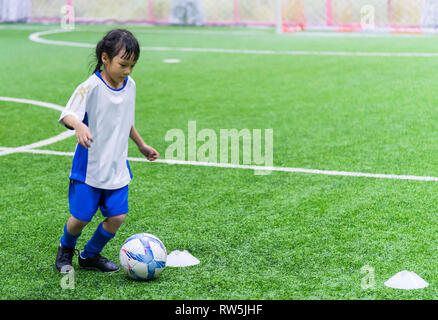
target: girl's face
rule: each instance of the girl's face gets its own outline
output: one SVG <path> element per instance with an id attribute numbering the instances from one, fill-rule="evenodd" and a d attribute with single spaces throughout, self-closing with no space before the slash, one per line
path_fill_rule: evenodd
<path id="1" fill-rule="evenodd" d="M 124 50 L 121 50 L 118 55 L 114 57 L 111 61 L 105 51 L 102 55 L 102 61 L 104 65 L 104 70 L 113 82 L 117 84 L 122 83 L 131 73 L 137 61 L 133 60 L 135 58 L 131 57 L 129 60 L 122 57 L 124 53 Z"/>

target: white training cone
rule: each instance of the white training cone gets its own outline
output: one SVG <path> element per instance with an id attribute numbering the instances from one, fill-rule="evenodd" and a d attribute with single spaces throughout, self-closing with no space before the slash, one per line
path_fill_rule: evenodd
<path id="1" fill-rule="evenodd" d="M 421 289 L 427 287 L 429 284 L 416 274 L 409 271 L 406 270 L 399 272 L 392 277 L 384 283 L 384 285 L 391 288 L 400 289 Z"/>
<path id="2" fill-rule="evenodd" d="M 167 257 L 166 266 L 173 267 L 184 267 L 196 265 L 200 263 L 200 261 L 189 253 L 189 252 L 185 250 L 183 251 L 175 250 L 170 253 Z"/>

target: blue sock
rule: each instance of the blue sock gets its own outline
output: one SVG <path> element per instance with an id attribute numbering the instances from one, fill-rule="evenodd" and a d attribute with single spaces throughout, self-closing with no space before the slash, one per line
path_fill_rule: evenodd
<path id="1" fill-rule="evenodd" d="M 81 252 L 81 256 L 84 258 L 92 257 L 96 254 L 101 252 L 106 244 L 116 235 L 112 234 L 104 230 L 102 223 L 100 223 L 92 237 L 87 243 L 85 246 L 84 250 Z"/>
<path id="2" fill-rule="evenodd" d="M 60 240 L 60 242 L 63 247 L 74 248 L 75 248 L 77 241 L 81 233 L 77 234 L 79 235 L 74 236 L 67 232 L 67 223 L 64 227 L 64 233 Z"/>

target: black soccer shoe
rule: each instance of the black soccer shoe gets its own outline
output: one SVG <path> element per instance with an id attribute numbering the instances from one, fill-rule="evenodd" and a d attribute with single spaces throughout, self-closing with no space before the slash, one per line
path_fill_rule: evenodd
<path id="1" fill-rule="evenodd" d="M 73 270 L 72 261 L 73 256 L 78 250 L 73 248 L 63 247 L 60 245 L 58 248 L 55 265 L 58 271 L 62 273 L 67 273 Z"/>
<path id="2" fill-rule="evenodd" d="M 108 259 L 104 257 L 99 254 L 96 254 L 92 257 L 84 258 L 83 259 L 79 253 L 78 262 L 79 260 L 79 266 L 84 269 L 91 270 L 96 270 L 107 273 L 111 273 L 116 272 L 120 270 L 119 266 L 113 262 L 109 261 Z"/>

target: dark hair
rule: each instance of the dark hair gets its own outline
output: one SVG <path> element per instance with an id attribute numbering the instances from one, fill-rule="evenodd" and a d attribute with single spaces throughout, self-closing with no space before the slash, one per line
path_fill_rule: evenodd
<path id="1" fill-rule="evenodd" d="M 140 47 L 138 42 L 131 32 L 125 29 L 113 29 L 106 34 L 103 39 L 99 41 L 96 47 L 95 54 L 95 58 L 97 59 L 97 63 L 93 72 L 94 73 L 99 70 L 100 71 L 103 64 L 102 58 L 102 54 L 105 52 L 111 60 L 120 53 L 120 51 L 124 49 L 125 51 L 122 57 L 124 59 L 130 59 L 133 57 L 136 62 L 140 55 Z"/>

